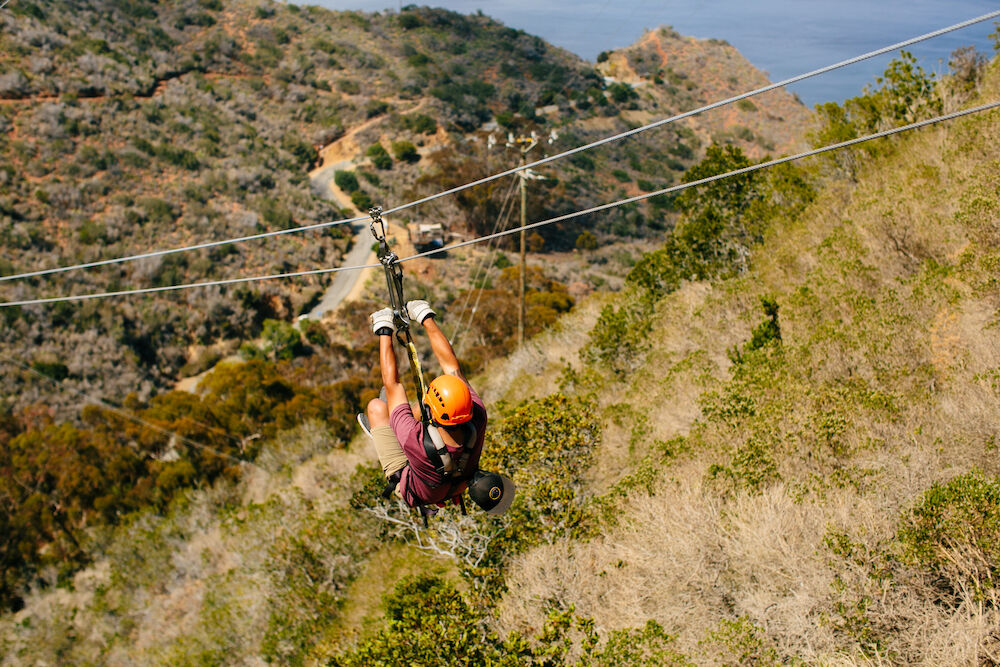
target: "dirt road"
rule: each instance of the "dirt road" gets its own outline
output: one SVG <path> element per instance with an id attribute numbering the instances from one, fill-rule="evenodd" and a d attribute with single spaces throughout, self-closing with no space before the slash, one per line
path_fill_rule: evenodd
<path id="1" fill-rule="evenodd" d="M 326 291 L 321 300 L 308 315 L 310 319 L 321 319 L 325 314 L 334 310 L 354 291 L 355 286 L 363 283 L 364 278 L 370 274 L 371 269 L 356 270 L 337 272 L 330 286 Z M 336 171 L 353 168 L 353 161 L 345 160 L 313 170 L 310 174 L 313 189 L 322 196 L 337 203 L 341 209 L 356 211 L 349 197 L 334 184 L 333 179 Z M 377 263 L 376 255 L 371 248 L 373 241 L 367 223 L 354 223 L 352 227 L 354 234 L 351 247 L 342 260 L 342 265 L 349 266 Z"/>

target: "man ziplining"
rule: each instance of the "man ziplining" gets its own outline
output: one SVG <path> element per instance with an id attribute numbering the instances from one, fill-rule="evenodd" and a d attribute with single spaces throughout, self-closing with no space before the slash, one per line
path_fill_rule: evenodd
<path id="1" fill-rule="evenodd" d="M 467 488 L 471 498 L 486 512 L 496 514 L 504 513 L 513 501 L 515 485 L 507 476 L 478 470 L 484 442 L 488 415 L 483 401 L 465 379 L 451 344 L 435 320 L 436 314 L 426 300 L 412 300 L 403 305 L 402 290 L 402 271 L 397 257 L 389 250 L 379 209 L 372 209 L 372 232 L 379 244 L 378 255 L 385 268 L 392 306 L 370 314 L 372 332 L 379 337 L 379 358 L 383 389 L 380 397 L 369 402 L 365 413 L 358 415 L 359 424 L 373 442 L 387 482 L 383 497 L 388 498 L 394 492 L 410 506 L 420 508 L 425 520 L 436 511 L 431 505 L 443 506 L 449 501 L 462 505 L 462 494 Z M 434 355 L 444 373 L 426 386 L 409 329 L 410 318 L 424 326 Z M 411 408 L 404 386 L 400 382 L 393 338 L 394 333 L 408 349 L 420 396 L 419 408 Z"/>

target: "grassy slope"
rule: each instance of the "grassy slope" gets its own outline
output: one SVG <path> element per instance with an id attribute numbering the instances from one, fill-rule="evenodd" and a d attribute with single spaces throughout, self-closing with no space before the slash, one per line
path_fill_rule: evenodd
<path id="1" fill-rule="evenodd" d="M 679 635 L 678 646 L 698 663 L 736 662 L 743 650 L 762 662 L 793 658 L 842 664 L 873 664 L 886 657 L 906 663 L 976 662 L 997 623 L 995 608 L 944 598 L 921 569 L 892 559 L 901 550 L 895 533 L 901 516 L 932 483 L 977 467 L 995 475 L 996 373 L 1000 366 L 995 273 L 1000 227 L 1000 194 L 996 189 L 998 115 L 994 113 L 903 138 L 888 152 L 865 164 L 857 185 L 833 182 L 799 220 L 776 226 L 747 277 L 716 284 L 689 284 L 660 303 L 649 350 L 638 370 L 625 378 L 601 377 L 599 393 L 606 415 L 601 457 L 588 479 L 592 494 L 603 493 L 642 465 L 650 484 L 618 484 L 633 493 L 599 539 L 537 547 L 514 563 L 498 618 L 502 628 L 538 628 L 546 610 L 539 601 L 572 605 L 606 629 L 637 626 L 652 616 Z M 369 519 L 345 510 L 348 479 L 359 453 L 326 452 L 324 434 L 306 426 L 269 444 L 254 470 L 238 486 L 195 492 L 167 517 L 143 517 L 107 540 L 102 560 L 76 578 L 74 587 L 32 595 L 25 612 L 2 620 L 0 650 L 9 662 L 205 663 L 309 655 L 320 659 L 375 615 L 375 597 L 400 571 L 393 564 L 410 556 L 381 550 Z M 552 392 L 561 364 L 581 346 L 600 304 L 595 298 L 483 381 L 494 397 L 517 399 Z M 737 370 L 726 350 L 746 340 L 761 317 L 757 296 L 768 293 L 779 298 L 784 347 L 750 355 Z M 839 533 L 851 542 L 851 550 L 829 548 L 823 538 Z M 983 97 L 1000 94 L 995 69 Z"/>
<path id="2" fill-rule="evenodd" d="M 767 75 L 750 64 L 734 47 L 723 41 L 712 39 L 704 40 L 683 36 L 668 28 L 647 31 L 634 45 L 611 53 L 599 67 L 603 73 L 641 87 L 642 95 L 651 98 L 658 109 L 681 112 L 740 94 L 750 89 L 766 86 L 769 82 Z M 800 149 L 813 119 L 811 114 L 791 92 L 780 89 L 690 119 L 686 123 L 706 145 L 713 142 L 720 144 L 736 143 L 752 158 L 758 159 L 768 154 L 788 154 Z"/>
<path id="3" fill-rule="evenodd" d="M 940 580 L 905 562 L 897 531 L 904 514 L 932 484 L 975 469 L 996 475 L 997 373 L 1000 356 L 995 268 L 1000 202 L 996 185 L 998 113 L 994 112 L 906 137 L 865 165 L 857 185 L 833 182 L 797 223 L 776 226 L 746 277 L 714 285 L 690 284 L 661 303 L 650 349 L 639 370 L 622 382 L 603 376 L 598 391 L 610 417 L 603 449 L 609 464 L 596 478 L 595 491 L 643 465 L 647 481 L 621 484 L 632 494 L 604 536 L 585 543 L 564 542 L 533 550 L 513 566 L 500 616 L 504 629 L 540 628 L 549 604 L 574 607 L 606 629 L 636 626 L 653 617 L 678 636 L 682 650 L 702 663 L 739 654 L 738 647 L 756 646 L 760 657 L 853 664 L 889 659 L 907 663 L 970 663 L 996 652 L 997 609 L 967 594 L 942 594 Z M 778 296 L 784 344 L 732 366 L 726 350 L 748 339 L 752 326 L 762 319 L 758 295 Z M 995 99 L 1000 89 L 996 63 L 982 98 Z M 831 549 L 825 538 L 836 535 L 850 540 L 851 550 Z M 624 427 L 614 427 L 612 415 L 631 411 Z"/>
<path id="4" fill-rule="evenodd" d="M 648 351 L 636 371 L 622 379 L 599 374 L 598 395 L 604 408 L 604 441 L 587 483 L 594 496 L 615 488 L 632 494 L 612 513 L 600 537 L 582 542 L 565 540 L 533 548 L 508 569 L 509 590 L 496 613 L 503 630 L 540 628 L 549 605 L 574 606 L 605 631 L 657 620 L 678 637 L 675 647 L 699 664 L 770 664 L 796 659 L 829 664 L 971 663 L 995 650 L 996 606 L 975 604 L 903 558 L 897 531 L 901 517 L 932 483 L 975 468 L 996 474 L 997 371 L 1000 366 L 995 273 L 1000 204 L 996 183 L 998 113 L 993 113 L 905 136 L 864 165 L 857 184 L 834 180 L 798 220 L 777 224 L 744 277 L 715 284 L 692 283 L 660 301 Z M 3 620 L 0 647 L 9 664 L 46 661 L 177 664 L 325 658 L 342 642 L 377 627 L 378 595 L 414 566 L 415 552 L 380 544 L 370 516 L 345 510 L 351 468 L 361 457 L 354 451 L 327 453 L 324 434 L 305 426 L 268 444 L 255 469 L 237 486 L 194 492 L 167 517 L 142 516 L 108 541 L 97 564 L 77 576 L 73 588 L 34 594 L 23 612 Z M 563 361 L 581 347 L 603 301 L 596 296 L 506 362 L 496 366 L 479 383 L 493 398 L 516 399 L 553 392 Z M 784 345 L 748 354 L 737 369 L 726 350 L 746 340 L 761 314 L 757 296 L 768 293 L 778 298 Z M 992 100 L 1000 91 L 995 66 L 982 97 Z"/>

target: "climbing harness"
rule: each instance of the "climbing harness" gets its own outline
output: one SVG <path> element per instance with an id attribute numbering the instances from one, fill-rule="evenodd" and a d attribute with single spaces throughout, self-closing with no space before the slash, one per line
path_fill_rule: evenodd
<path id="1" fill-rule="evenodd" d="M 446 483 L 450 485 L 449 492 L 446 498 L 459 505 L 464 516 L 466 509 L 462 495 L 472 474 L 466 474 L 465 469 L 477 439 L 476 429 L 469 423 L 461 452 L 456 461 L 449 452 L 423 398 L 426 394 L 428 386 L 425 380 L 416 347 L 411 334 L 403 291 L 403 273 L 399 258 L 389 246 L 381 206 L 375 206 L 368 211 L 371 217 L 370 230 L 377 244 L 377 256 L 384 269 L 389 293 L 389 304 L 392 309 L 397 341 L 406 348 L 417 388 L 423 429 L 423 444 L 426 455 L 442 478 L 442 482 L 430 488 L 436 488 Z M 400 482 L 402 470 L 390 477 L 382 494 L 387 500 Z M 426 527 L 428 520 L 437 510 L 422 503 L 419 507 Z M 445 503 L 437 503 L 443 507 Z"/>

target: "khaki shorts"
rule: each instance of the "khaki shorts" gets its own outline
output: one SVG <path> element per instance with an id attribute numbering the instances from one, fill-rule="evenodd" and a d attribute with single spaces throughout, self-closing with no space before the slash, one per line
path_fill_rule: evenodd
<path id="1" fill-rule="evenodd" d="M 378 458 L 387 479 L 407 465 L 407 459 L 392 429 L 388 424 L 370 429 Z"/>

